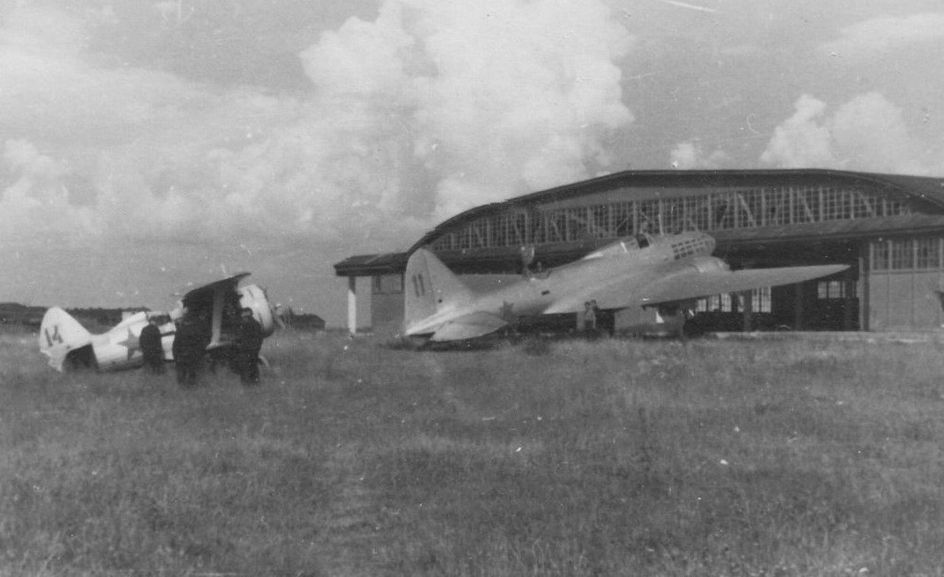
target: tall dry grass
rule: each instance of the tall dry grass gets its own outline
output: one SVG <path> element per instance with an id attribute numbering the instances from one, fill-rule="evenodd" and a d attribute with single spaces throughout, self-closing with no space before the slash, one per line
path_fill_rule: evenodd
<path id="1" fill-rule="evenodd" d="M 941 492 L 944 389 L 940 346 L 792 341 L 770 342 L 528 341 L 469 351 L 415 352 L 366 339 L 284 332 L 266 342 L 271 365 L 260 388 L 243 388 L 232 374 L 205 375 L 197 390 L 180 390 L 170 375 L 157 379 L 138 373 L 60 375 L 43 366 L 32 339 L 17 334 L 0 341 L 0 574 L 19 575 L 762 575 L 943 575 L 944 509 Z"/>

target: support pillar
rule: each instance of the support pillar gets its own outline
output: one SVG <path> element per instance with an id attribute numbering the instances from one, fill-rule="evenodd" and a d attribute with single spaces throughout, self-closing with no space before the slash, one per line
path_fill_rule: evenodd
<path id="1" fill-rule="evenodd" d="M 356 335 L 357 321 L 357 305 L 356 282 L 356 276 L 348 276 L 348 288 L 347 295 L 348 307 L 347 324 L 350 335 Z"/>
<path id="2" fill-rule="evenodd" d="M 871 249 L 871 244 L 864 244 L 860 250 L 860 255 L 858 261 L 858 272 L 857 295 L 859 310 L 859 321 L 858 330 L 863 331 L 868 331 L 872 328 L 870 326 L 871 308 L 872 304 L 871 299 L 871 274 L 869 252 Z"/>
<path id="3" fill-rule="evenodd" d="M 855 296 L 856 282 L 845 278 L 842 282 L 844 286 L 843 319 L 843 330 L 850 331 L 856 329 L 855 320 L 858 313 L 855 307 Z"/>

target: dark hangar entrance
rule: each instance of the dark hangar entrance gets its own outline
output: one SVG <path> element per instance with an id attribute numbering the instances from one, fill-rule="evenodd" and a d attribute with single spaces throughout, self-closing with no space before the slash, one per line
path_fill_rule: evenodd
<path id="1" fill-rule="evenodd" d="M 466 276 L 472 284 L 487 284 L 502 275 L 514 275 L 521 271 L 520 247 L 534 247 L 535 263 L 548 268 L 572 261 L 619 238 L 642 232 L 656 234 L 696 229 L 713 235 L 719 245 L 714 253 L 735 268 L 829 264 L 847 264 L 851 268 L 833 277 L 737 295 L 715 295 L 699 303 L 694 325 L 705 330 L 938 330 L 944 322 L 939 294 L 944 290 L 944 179 L 815 170 L 727 171 L 628 171 L 470 209 L 438 225 L 404 253 L 356 256 L 335 264 L 336 275 L 348 278 L 350 330 L 357 325 L 357 278 L 369 277 L 371 313 L 368 323 L 374 332 L 396 334 L 403 316 L 402 275 L 410 252 L 421 245 L 434 251 L 455 272 Z M 652 309 L 619 312 L 614 320 L 617 329 L 637 323 L 658 322 Z"/>
<path id="2" fill-rule="evenodd" d="M 860 244 L 852 241 L 814 242 L 807 241 L 771 243 L 754 246 L 729 238 L 720 243 L 715 254 L 730 264 L 732 268 L 759 268 L 821 264 L 847 264 L 850 268 L 838 274 L 797 284 L 758 289 L 745 294 L 712 296 L 698 302 L 695 317 L 689 321 L 691 331 L 856 331 L 862 328 L 861 288 L 859 264 Z"/>

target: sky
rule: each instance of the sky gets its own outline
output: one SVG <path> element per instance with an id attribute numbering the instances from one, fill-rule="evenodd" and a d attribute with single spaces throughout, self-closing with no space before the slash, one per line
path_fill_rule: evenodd
<path id="1" fill-rule="evenodd" d="M 687 169 L 828 168 L 944 177 L 944 9 L 938 0 L 337 0 L 0 0 L 0 300 L 36 305 L 170 308 L 185 288 L 246 270 L 281 305 L 322 316 L 334 327 L 346 323 L 346 279 L 336 277 L 332 265 L 348 256 L 404 250 L 443 219 L 477 205 L 627 169 Z"/>

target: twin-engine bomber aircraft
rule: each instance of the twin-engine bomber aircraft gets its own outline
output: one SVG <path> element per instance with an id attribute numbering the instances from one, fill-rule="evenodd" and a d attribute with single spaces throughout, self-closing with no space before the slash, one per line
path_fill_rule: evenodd
<path id="1" fill-rule="evenodd" d="M 273 333 L 275 324 L 278 320 L 263 289 L 255 285 L 237 286 L 249 273 L 242 273 L 186 292 L 175 310 L 168 313 L 136 313 L 103 334 L 92 334 L 75 319 L 59 307 L 52 307 L 46 312 L 41 325 L 39 339 L 40 351 L 48 357 L 50 366 L 58 370 L 88 367 L 103 371 L 135 368 L 144 364 L 138 341 L 141 331 L 154 315 L 166 319 L 160 327 L 165 360 L 172 360 L 172 347 L 176 327 L 171 320 L 185 314 L 203 324 L 202 330 L 211 338 L 206 350 L 214 355 L 225 356 L 234 345 L 233 337 L 243 308 L 249 308 L 266 337 Z"/>
<path id="2" fill-rule="evenodd" d="M 846 264 L 742 270 L 732 271 L 724 261 L 711 255 L 715 247 L 715 239 L 697 231 L 677 235 L 653 236 L 642 234 L 626 238 L 588 254 L 581 259 L 537 275 L 529 275 L 502 288 L 484 293 L 474 293 L 429 250 L 418 248 L 409 258 L 406 271 L 405 335 L 415 340 L 438 342 L 465 340 L 487 335 L 514 323 L 519 317 L 582 312 L 588 302 L 595 301 L 601 311 L 614 311 L 631 307 L 657 307 L 663 317 L 671 317 L 680 332 L 686 313 L 698 298 L 794 283 L 830 275 L 847 269 Z"/>

